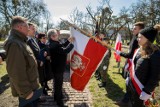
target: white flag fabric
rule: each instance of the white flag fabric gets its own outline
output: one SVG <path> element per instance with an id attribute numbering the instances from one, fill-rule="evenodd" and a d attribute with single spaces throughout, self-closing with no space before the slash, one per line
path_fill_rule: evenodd
<path id="1" fill-rule="evenodd" d="M 71 70 L 71 86 L 75 89 L 81 91 L 83 91 L 90 78 L 93 73 L 98 67 L 103 58 L 107 51 L 107 48 L 106 48 L 100 44 L 96 42 L 92 39 L 81 33 L 73 28 L 71 28 L 71 35 L 75 38 L 74 47 L 74 48 L 71 53 L 70 66 L 71 64 L 70 72 Z"/>

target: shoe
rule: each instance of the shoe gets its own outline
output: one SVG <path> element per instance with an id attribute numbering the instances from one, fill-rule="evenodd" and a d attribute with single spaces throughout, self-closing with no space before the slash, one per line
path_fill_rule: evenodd
<path id="1" fill-rule="evenodd" d="M 106 82 L 103 82 L 97 85 L 101 88 L 104 87 L 106 87 Z"/>
<path id="2" fill-rule="evenodd" d="M 128 103 L 121 101 L 116 102 L 115 104 L 120 106 L 121 107 L 128 107 Z"/>

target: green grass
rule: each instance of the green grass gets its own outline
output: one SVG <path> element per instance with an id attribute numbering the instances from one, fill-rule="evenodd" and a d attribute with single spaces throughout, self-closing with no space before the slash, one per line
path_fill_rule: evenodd
<path id="1" fill-rule="evenodd" d="M 4 62 L 3 61 L 1 66 L 0 64 L 0 77 L 1 77 L 7 73 L 6 70 L 6 63 Z"/>
<path id="2" fill-rule="evenodd" d="M 118 69 L 117 64 L 114 58 L 113 57 L 113 53 L 112 56 L 110 60 L 109 71 L 108 69 L 107 78 L 107 84 L 105 88 L 100 88 L 98 87 L 98 83 L 100 83 L 100 82 L 96 80 L 94 76 L 91 79 L 89 83 L 89 88 L 92 95 L 92 97 L 93 107 L 119 107 L 113 103 L 115 103 L 115 101 L 120 100 L 123 96 L 125 92 L 125 81 L 122 77 L 118 72 Z M 121 63 L 121 68 L 123 67 L 124 63 Z M 124 60 L 126 59 L 122 58 L 122 62 L 126 61 Z"/>

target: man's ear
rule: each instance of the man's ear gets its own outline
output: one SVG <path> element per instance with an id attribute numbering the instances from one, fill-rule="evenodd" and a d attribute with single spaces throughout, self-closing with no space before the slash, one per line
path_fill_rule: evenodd
<path id="1" fill-rule="evenodd" d="M 14 29 L 19 30 L 21 29 L 21 26 L 20 25 L 16 25 L 15 24 Z"/>
<path id="2" fill-rule="evenodd" d="M 17 24 L 17 28 L 20 29 L 22 29 L 22 26 L 19 24 Z"/>

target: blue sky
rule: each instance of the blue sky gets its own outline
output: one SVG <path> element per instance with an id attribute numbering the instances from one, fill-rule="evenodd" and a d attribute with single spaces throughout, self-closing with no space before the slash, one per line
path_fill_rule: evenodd
<path id="1" fill-rule="evenodd" d="M 71 12 L 71 11 L 77 7 L 80 10 L 86 12 L 86 8 L 85 8 L 89 3 L 93 8 L 97 6 L 98 6 L 99 2 L 98 1 L 100 0 L 44 0 L 44 1 L 47 5 L 47 7 L 49 10 L 52 16 L 53 22 L 56 23 L 61 19 L 59 18 L 66 19 L 67 19 Z M 118 14 L 121 8 L 124 7 L 128 8 L 132 3 L 136 3 L 137 0 L 110 0 L 110 4 L 114 13 L 114 15 Z"/>

